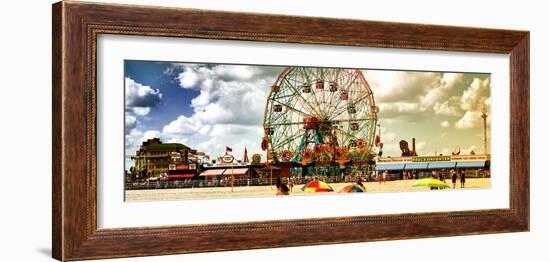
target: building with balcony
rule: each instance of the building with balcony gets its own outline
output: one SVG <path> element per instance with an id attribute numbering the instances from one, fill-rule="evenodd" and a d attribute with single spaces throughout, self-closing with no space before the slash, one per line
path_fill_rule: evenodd
<path id="1" fill-rule="evenodd" d="M 135 161 L 133 171 L 142 174 L 142 176 L 151 177 L 156 177 L 163 173 L 168 173 L 170 166 L 188 165 L 188 156 L 191 149 L 185 145 L 178 143 L 164 143 L 158 138 L 153 138 L 143 142 L 138 151 L 136 151 L 136 155 L 131 158 Z"/>

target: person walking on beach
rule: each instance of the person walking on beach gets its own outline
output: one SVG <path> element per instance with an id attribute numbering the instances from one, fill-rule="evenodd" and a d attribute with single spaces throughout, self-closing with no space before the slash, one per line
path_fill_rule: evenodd
<path id="1" fill-rule="evenodd" d="M 453 189 L 455 189 L 456 185 L 457 175 L 456 171 L 454 169 L 452 170 L 451 171 L 451 178 L 453 186 Z"/>
<path id="2" fill-rule="evenodd" d="M 291 193 L 292 192 L 294 184 L 294 178 L 289 178 L 288 182 L 288 186 Z"/>
<path id="3" fill-rule="evenodd" d="M 386 181 L 388 177 L 388 172 L 386 169 L 383 173 L 382 178 L 384 184 L 386 184 Z"/>
<path id="4" fill-rule="evenodd" d="M 288 195 L 290 194 L 288 186 L 284 184 L 280 184 L 277 191 L 276 195 Z"/>
<path id="5" fill-rule="evenodd" d="M 363 183 L 363 179 L 360 177 L 358 177 L 356 183 L 358 185 L 362 187 L 364 187 Z"/>
<path id="6" fill-rule="evenodd" d="M 465 188 L 466 176 L 465 171 L 461 171 L 461 172 L 460 178 L 461 188 Z"/>
<path id="7" fill-rule="evenodd" d="M 434 170 L 432 170 L 432 172 L 431 176 L 433 179 L 437 179 L 437 172 Z M 430 190 L 436 190 L 439 188 L 435 187 L 431 187 Z"/>

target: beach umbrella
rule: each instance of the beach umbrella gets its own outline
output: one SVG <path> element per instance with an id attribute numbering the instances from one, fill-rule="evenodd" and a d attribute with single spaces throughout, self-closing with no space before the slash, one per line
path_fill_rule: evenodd
<path id="1" fill-rule="evenodd" d="M 311 181 L 302 187 L 302 191 L 309 193 L 322 192 L 331 192 L 335 191 L 326 183 L 321 181 Z"/>
<path id="2" fill-rule="evenodd" d="M 349 184 L 344 186 L 337 192 L 340 193 L 357 193 L 366 192 L 367 190 L 363 186 L 355 184 Z"/>
<path id="3" fill-rule="evenodd" d="M 430 187 L 430 188 L 434 187 L 440 189 L 449 188 L 449 186 L 442 181 L 437 179 L 431 178 L 423 178 L 425 179 L 421 179 L 413 184 L 413 187 Z"/>

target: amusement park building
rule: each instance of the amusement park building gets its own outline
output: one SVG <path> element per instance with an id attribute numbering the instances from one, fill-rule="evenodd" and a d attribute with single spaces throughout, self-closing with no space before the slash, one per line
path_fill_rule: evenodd
<path id="1" fill-rule="evenodd" d="M 472 170 L 477 169 L 490 170 L 490 155 L 447 155 L 445 156 L 442 155 L 438 156 L 422 156 L 400 157 L 395 157 L 379 158 L 376 162 L 376 171 L 386 171 L 396 173 L 401 172 L 405 170 L 410 171 L 448 170 L 453 169 Z"/>
<path id="2" fill-rule="evenodd" d="M 252 178 L 257 178 L 261 176 L 265 177 L 270 176 L 275 178 L 278 177 L 290 177 L 290 171 L 288 167 L 267 166 L 263 163 L 218 163 L 218 164 L 206 166 L 203 166 L 199 175 L 198 178 L 204 180 L 209 180 L 222 177 L 235 176 L 233 177 L 241 179 Z"/>
<path id="3" fill-rule="evenodd" d="M 188 156 L 191 150 L 190 148 L 182 144 L 176 143 L 162 143 L 159 138 L 153 138 L 143 142 L 136 154 L 136 155 L 131 158 L 136 161 L 134 167 L 135 172 L 141 172 L 146 171 L 148 176 L 157 176 L 163 173 L 168 173 L 170 165 L 178 165 L 187 164 L 188 160 Z"/>

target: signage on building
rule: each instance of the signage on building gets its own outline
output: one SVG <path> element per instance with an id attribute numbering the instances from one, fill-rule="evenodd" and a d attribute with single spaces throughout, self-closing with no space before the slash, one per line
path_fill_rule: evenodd
<path id="1" fill-rule="evenodd" d="M 257 164 L 261 162 L 261 155 L 259 154 L 254 154 L 252 157 L 252 163 Z"/>
<path id="2" fill-rule="evenodd" d="M 221 157 L 222 162 L 227 163 L 232 163 L 234 159 L 235 158 L 231 155 L 227 154 Z"/>
<path id="3" fill-rule="evenodd" d="M 430 162 L 447 161 L 451 161 L 451 156 L 413 156 L 412 158 L 412 162 Z"/>
<path id="4" fill-rule="evenodd" d="M 237 163 L 217 163 L 219 164 L 215 164 L 214 166 L 221 167 L 234 167 L 245 166 L 245 165 Z"/>
<path id="5" fill-rule="evenodd" d="M 176 170 L 176 165 L 174 164 L 170 164 L 168 167 L 169 170 Z"/>

